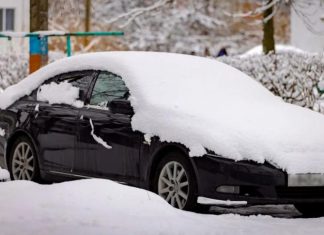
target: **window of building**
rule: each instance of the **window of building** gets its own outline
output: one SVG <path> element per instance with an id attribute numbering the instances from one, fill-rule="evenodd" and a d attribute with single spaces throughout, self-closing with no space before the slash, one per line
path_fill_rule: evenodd
<path id="1" fill-rule="evenodd" d="M 14 9 L 6 8 L 0 8 L 0 31 L 14 31 L 15 17 L 15 11 Z"/>

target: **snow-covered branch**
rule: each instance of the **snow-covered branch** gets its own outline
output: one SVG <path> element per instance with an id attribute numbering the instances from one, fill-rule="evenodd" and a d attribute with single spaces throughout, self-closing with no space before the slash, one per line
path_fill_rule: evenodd
<path id="1" fill-rule="evenodd" d="M 226 12 L 226 14 L 235 18 L 242 18 L 251 16 L 255 16 L 263 14 L 265 11 L 284 1 L 285 0 L 272 0 L 265 3 L 264 3 L 259 7 L 257 7 L 257 8 L 247 12 L 235 13 L 234 14 Z"/>
<path id="2" fill-rule="evenodd" d="M 122 24 L 118 26 L 122 28 L 123 28 L 129 25 L 132 21 L 139 16 L 151 11 L 155 10 L 166 5 L 167 4 L 172 2 L 174 0 L 159 0 L 159 1 L 147 7 L 142 7 L 133 9 L 128 12 L 121 14 L 116 17 L 109 20 L 105 21 L 106 24 L 112 24 L 118 21 L 123 20 L 127 20 Z"/>

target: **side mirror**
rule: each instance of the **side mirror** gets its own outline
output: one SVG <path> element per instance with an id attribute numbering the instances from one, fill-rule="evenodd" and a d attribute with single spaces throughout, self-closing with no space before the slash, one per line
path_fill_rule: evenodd
<path id="1" fill-rule="evenodd" d="M 113 113 L 117 113 L 129 115 L 133 115 L 134 113 L 134 111 L 130 103 L 130 101 L 122 99 L 115 99 L 108 103 L 108 107 L 111 112 Z"/>

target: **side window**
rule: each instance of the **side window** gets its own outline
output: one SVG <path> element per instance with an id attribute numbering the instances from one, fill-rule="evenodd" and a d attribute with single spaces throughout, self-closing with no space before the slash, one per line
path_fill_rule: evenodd
<path id="1" fill-rule="evenodd" d="M 64 81 L 68 81 L 70 83 L 74 86 L 79 88 L 80 90 L 80 100 L 85 101 L 88 90 L 93 79 L 94 75 L 97 72 L 91 71 L 81 71 L 79 72 L 74 72 L 58 75 L 50 79 L 49 79 L 36 89 L 35 89 L 29 97 L 33 99 L 37 99 L 37 94 L 39 89 L 42 85 L 49 84 L 53 82 L 57 83 L 58 84 Z"/>
<path id="2" fill-rule="evenodd" d="M 59 77 L 57 83 L 68 81 L 70 83 L 75 87 L 78 87 L 80 90 L 80 99 L 84 101 L 85 101 L 87 93 L 91 83 L 93 76 L 94 72 L 82 72 L 77 74 L 73 73 L 69 74 L 65 74 Z"/>
<path id="3" fill-rule="evenodd" d="M 100 72 L 100 74 L 99 74 L 91 96 L 90 105 L 103 106 L 105 106 L 110 102 L 115 99 L 121 98 L 125 98 L 128 94 L 128 90 L 124 82 L 121 77 L 112 73 L 108 72 Z"/>

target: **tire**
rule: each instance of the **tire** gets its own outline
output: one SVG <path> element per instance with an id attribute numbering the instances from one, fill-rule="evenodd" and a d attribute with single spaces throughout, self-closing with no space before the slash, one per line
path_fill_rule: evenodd
<path id="1" fill-rule="evenodd" d="M 315 217 L 324 216 L 324 203 L 307 203 L 303 204 L 295 204 L 296 209 L 301 213 L 302 213 L 303 216 L 308 217 Z"/>
<path id="2" fill-rule="evenodd" d="M 195 174 L 190 162 L 184 154 L 177 152 L 172 152 L 167 154 L 166 154 L 158 164 L 156 170 L 153 183 L 153 191 L 163 198 L 170 204 L 174 207 L 179 209 L 200 212 L 202 208 L 197 203 L 197 193 L 198 189 Z"/>
<path id="3" fill-rule="evenodd" d="M 11 180 L 25 180 L 37 182 L 41 181 L 37 154 L 35 150 L 34 146 L 30 140 L 26 136 L 21 136 L 16 139 L 10 151 L 9 163 L 8 167 L 10 174 Z"/>

